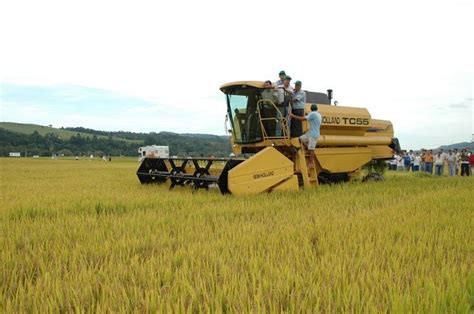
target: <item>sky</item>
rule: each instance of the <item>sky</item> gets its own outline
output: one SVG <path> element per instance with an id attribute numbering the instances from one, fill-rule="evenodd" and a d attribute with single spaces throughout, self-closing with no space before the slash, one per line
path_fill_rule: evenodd
<path id="1" fill-rule="evenodd" d="M 303 89 L 313 91 L 334 90 L 334 98 L 342 106 L 366 107 L 373 118 L 393 121 L 396 136 L 404 149 L 434 148 L 446 144 L 471 141 L 474 130 L 473 96 L 474 44 L 472 39 L 474 2 L 470 0 L 328 1 L 186 1 L 127 1 L 7 0 L 0 3 L 0 31 L 2 47 L 0 51 L 0 121 L 71 127 L 77 126 L 110 131 L 201 133 L 225 134 L 225 99 L 218 87 L 224 83 L 242 80 L 277 80 L 280 69 L 303 83 Z"/>

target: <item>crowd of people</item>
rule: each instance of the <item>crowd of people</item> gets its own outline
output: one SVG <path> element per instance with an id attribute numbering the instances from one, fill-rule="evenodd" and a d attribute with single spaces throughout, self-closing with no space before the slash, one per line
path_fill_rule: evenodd
<path id="1" fill-rule="evenodd" d="M 263 100 L 267 99 L 272 101 L 277 107 L 284 117 L 289 117 L 291 113 L 295 116 L 304 117 L 304 109 L 306 101 L 306 93 L 301 89 L 302 85 L 302 82 L 298 80 L 294 82 L 294 87 L 291 86 L 292 77 L 288 75 L 283 70 L 279 72 L 279 79 L 274 82 L 269 80 L 265 81 L 264 86 L 265 90 L 261 94 Z M 303 133 L 302 125 L 299 119 L 292 118 L 289 124 L 291 137 L 300 137 Z M 281 130 L 277 130 L 277 136 L 281 135 Z"/>
<path id="2" fill-rule="evenodd" d="M 399 171 L 409 171 L 416 172 L 420 171 L 439 176 L 443 175 L 445 171 L 445 166 L 447 166 L 447 174 L 450 176 L 462 175 L 460 176 L 471 176 L 474 166 L 474 153 L 466 148 L 461 150 L 455 149 L 449 149 L 447 152 L 442 149 L 437 150 L 435 153 L 431 150 L 422 149 L 421 152 L 408 151 L 402 151 L 395 155 L 393 159 L 388 162 L 390 170 Z"/>

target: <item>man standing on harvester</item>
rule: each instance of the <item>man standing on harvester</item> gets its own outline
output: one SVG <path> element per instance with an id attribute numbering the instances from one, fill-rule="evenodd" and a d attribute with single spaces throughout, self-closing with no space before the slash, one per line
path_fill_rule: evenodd
<path id="1" fill-rule="evenodd" d="M 300 136 L 300 141 L 307 146 L 310 154 L 310 163 L 308 164 L 308 168 L 314 168 L 315 163 L 315 159 L 314 150 L 316 146 L 318 137 L 320 136 L 320 128 L 322 119 L 321 115 L 318 111 L 318 106 L 315 104 L 311 104 L 311 112 L 304 116 L 303 117 L 290 113 L 290 117 L 297 120 L 302 121 L 308 120 L 309 129 L 306 133 Z"/>
<path id="2" fill-rule="evenodd" d="M 301 88 L 302 83 L 299 80 L 295 82 L 295 87 L 291 96 L 292 98 L 292 108 L 291 113 L 297 116 L 304 117 L 304 111 L 306 100 L 306 94 Z M 293 119 L 290 124 L 290 137 L 300 137 L 303 133 L 302 125 L 301 121 L 297 121 Z"/>

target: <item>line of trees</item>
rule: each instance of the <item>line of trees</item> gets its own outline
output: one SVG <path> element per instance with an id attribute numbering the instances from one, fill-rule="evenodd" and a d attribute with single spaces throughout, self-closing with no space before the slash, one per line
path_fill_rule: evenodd
<path id="1" fill-rule="evenodd" d="M 56 134 L 47 134 L 43 136 L 36 131 L 29 135 L 12 132 L 8 130 L 0 128 L 0 156 L 8 156 L 10 152 L 22 152 L 22 156 L 26 150 L 28 156 L 38 155 L 41 156 L 51 156 L 54 154 L 63 154 L 66 156 L 87 156 L 92 154 L 96 156 L 137 156 L 137 150 L 139 146 L 150 145 L 161 145 L 170 146 L 170 155 L 187 156 L 228 156 L 230 152 L 230 147 L 228 139 L 222 136 L 208 135 L 185 135 L 166 132 L 154 133 L 138 133 L 122 132 L 129 133 L 129 136 L 123 136 L 116 134 L 121 132 L 106 132 L 96 131 L 89 137 L 82 136 L 78 133 L 67 140 L 60 139 Z M 132 140 L 139 141 L 134 143 L 121 140 L 115 140 L 112 136 L 118 136 Z M 104 135 L 108 138 L 98 138 L 98 135 Z M 81 133 L 88 129 L 81 128 Z"/>

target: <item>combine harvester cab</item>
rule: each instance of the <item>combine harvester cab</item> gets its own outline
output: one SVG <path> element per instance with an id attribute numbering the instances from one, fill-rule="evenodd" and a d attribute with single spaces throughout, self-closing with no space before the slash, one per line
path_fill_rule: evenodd
<path id="1" fill-rule="evenodd" d="M 331 106 L 331 92 L 325 93 L 306 92 L 307 96 L 306 113 L 308 113 L 312 104 L 317 104 L 322 117 L 321 132 L 315 152 L 315 168 L 308 169 L 309 154 L 300 143 L 298 137 L 290 137 L 288 114 L 289 108 L 261 98 L 264 83 L 257 81 L 240 81 L 223 85 L 220 89 L 226 95 L 228 117 L 230 122 L 232 151 L 238 157 L 232 158 L 145 158 L 136 172 L 141 183 L 160 183 L 169 182 L 171 188 L 178 186 L 190 185 L 197 189 L 213 187 L 218 187 L 222 193 L 230 193 L 236 195 L 244 195 L 283 190 L 297 190 L 329 182 L 347 181 L 355 177 L 364 165 L 374 160 L 392 159 L 394 151 L 399 150 L 398 140 L 393 137 L 393 127 L 390 121 L 372 119 L 366 108 Z M 307 123 L 303 121 L 303 130 L 307 130 Z"/>

